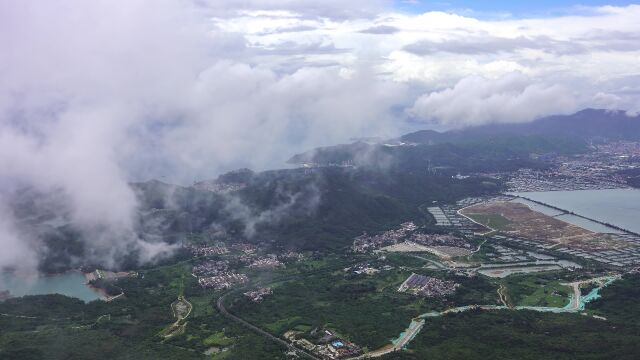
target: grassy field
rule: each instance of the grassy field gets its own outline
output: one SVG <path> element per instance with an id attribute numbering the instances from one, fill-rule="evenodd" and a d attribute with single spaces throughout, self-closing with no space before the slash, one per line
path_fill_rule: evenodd
<path id="1" fill-rule="evenodd" d="M 563 307 L 567 305 L 569 296 L 571 289 L 567 286 L 562 285 L 551 275 L 540 274 L 538 275 L 513 275 L 503 280 L 506 290 L 506 295 L 511 304 L 517 306 L 536 306 Z"/>
<path id="2" fill-rule="evenodd" d="M 498 214 L 477 214 L 464 214 L 475 221 L 488 227 L 497 230 L 502 231 L 506 231 L 510 229 L 511 221 L 503 216 Z"/>
<path id="3" fill-rule="evenodd" d="M 213 334 L 203 340 L 203 344 L 207 346 L 220 346 L 225 347 L 231 345 L 233 342 L 233 340 L 225 336 L 225 333 L 222 331 L 214 333 Z"/>

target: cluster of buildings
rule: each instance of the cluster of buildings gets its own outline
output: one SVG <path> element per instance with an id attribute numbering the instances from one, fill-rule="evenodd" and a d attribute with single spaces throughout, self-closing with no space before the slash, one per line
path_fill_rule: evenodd
<path id="1" fill-rule="evenodd" d="M 377 273 L 382 270 L 386 271 L 394 269 L 389 265 L 385 265 L 379 269 L 367 262 L 364 263 L 361 263 L 344 269 L 345 272 L 350 273 L 348 272 L 358 275 L 364 274 L 368 275 L 372 275 Z"/>
<path id="2" fill-rule="evenodd" d="M 372 235 L 364 234 L 355 238 L 353 245 L 353 250 L 356 252 L 366 252 L 380 248 L 384 246 L 397 243 L 404 238 L 411 232 L 416 230 L 417 226 L 412 222 L 406 222 L 400 225 L 399 229 L 389 230 L 377 235 Z"/>
<path id="3" fill-rule="evenodd" d="M 84 273 L 85 278 L 88 283 L 92 283 L 97 280 L 101 280 L 112 281 L 127 277 L 137 277 L 139 273 L 135 272 L 115 272 L 97 269 L 93 271 L 88 273 Z"/>
<path id="4" fill-rule="evenodd" d="M 463 199 L 456 202 L 456 205 L 460 208 L 462 208 L 470 206 L 486 201 L 486 197 L 468 197 Z"/>
<path id="5" fill-rule="evenodd" d="M 248 277 L 244 274 L 236 273 L 229 270 L 229 265 L 228 261 L 207 261 L 193 267 L 192 271 L 192 275 L 197 278 L 200 286 L 211 289 L 218 290 L 229 288 L 234 285 L 248 282 Z"/>
<path id="6" fill-rule="evenodd" d="M 473 253 L 469 249 L 461 247 L 451 246 L 430 246 L 425 248 L 426 251 L 442 259 L 449 260 L 456 257 L 467 256 Z"/>
<path id="7" fill-rule="evenodd" d="M 632 141 L 615 141 L 617 142 L 612 142 L 595 146 L 597 154 L 607 155 L 611 158 L 623 160 L 627 160 L 640 159 L 640 143 Z"/>
<path id="8" fill-rule="evenodd" d="M 336 162 L 302 162 L 298 164 L 302 167 L 309 169 L 325 167 L 337 167 L 346 168 L 353 167 L 355 166 L 353 161 L 351 160 L 344 160 L 346 161 Z"/>
<path id="9" fill-rule="evenodd" d="M 228 261 L 207 261 L 193 267 L 192 271 L 195 276 L 214 276 L 226 272 L 228 269 L 229 265 Z"/>
<path id="10" fill-rule="evenodd" d="M 193 188 L 200 190 L 207 191 L 219 194 L 225 194 L 231 192 L 238 191 L 244 189 L 247 185 L 243 183 L 231 183 L 219 182 L 215 180 L 209 181 L 203 181 L 193 184 Z"/>
<path id="11" fill-rule="evenodd" d="M 550 169 L 543 170 L 523 169 L 509 175 L 509 179 L 506 184 L 509 191 L 517 192 L 536 191 L 577 190 L 622 188 L 627 187 L 625 178 L 619 172 L 627 169 L 640 167 L 640 142 L 618 141 L 593 146 L 594 151 L 569 158 L 561 157 L 550 159 L 551 165 Z"/>
<path id="12" fill-rule="evenodd" d="M 401 224 L 400 229 L 390 230 L 378 235 L 372 235 L 364 234 L 354 239 L 353 248 L 354 252 L 361 252 L 376 251 L 380 249 L 395 252 L 418 252 L 423 251 L 432 252 L 441 257 L 448 258 L 458 256 L 469 255 L 471 246 L 464 238 L 450 234 L 428 234 L 415 232 L 417 226 L 411 222 Z M 362 272 L 374 272 L 375 270 L 368 269 L 363 269 Z"/>
<path id="13" fill-rule="evenodd" d="M 577 248 L 564 245 L 558 246 L 554 244 L 515 237 L 503 235 L 496 235 L 492 236 L 492 240 L 496 242 L 502 242 L 515 245 L 519 247 L 536 248 L 543 252 L 553 251 L 555 253 L 559 253 L 584 260 L 595 261 L 607 265 L 620 268 L 632 268 L 640 265 L 640 237 L 630 234 L 611 234 L 612 238 L 622 240 L 630 245 L 623 247 L 618 247 L 614 249 L 598 250 L 591 250 L 584 248 Z M 503 258 L 506 260 L 518 260 L 526 256 L 515 250 L 510 250 L 510 252 L 503 252 Z M 496 244 L 492 246 L 496 249 Z"/>
<path id="14" fill-rule="evenodd" d="M 427 246 L 445 246 L 461 248 L 469 248 L 472 246 L 463 238 L 459 237 L 449 234 L 427 234 L 415 233 L 410 237 L 410 241 L 419 244 Z"/>
<path id="15" fill-rule="evenodd" d="M 513 262 L 528 261 L 532 259 L 530 255 L 529 257 L 526 252 L 519 250 L 503 246 L 492 242 L 492 247 L 495 251 L 487 254 L 487 256 L 491 261 L 496 262 Z M 554 257 L 549 257 L 545 260 L 550 260 Z M 504 238 L 503 235 L 499 237 Z M 539 256 L 548 257 L 543 255 Z"/>
<path id="16" fill-rule="evenodd" d="M 206 277 L 202 277 L 198 278 L 198 282 L 201 287 L 209 289 L 220 290 L 229 288 L 237 284 L 242 284 L 248 282 L 248 277 L 244 274 L 237 273 L 231 272 L 225 272 L 214 276 Z"/>
<path id="17" fill-rule="evenodd" d="M 236 244 L 231 245 L 232 250 L 242 252 L 246 254 L 252 254 L 256 252 L 257 248 L 257 246 L 252 244 L 246 243 L 234 243 Z"/>
<path id="18" fill-rule="evenodd" d="M 192 254 L 196 256 L 211 256 L 224 254 L 229 252 L 226 246 L 222 245 L 208 246 L 209 245 L 192 246 L 194 245 L 188 247 Z"/>
<path id="19" fill-rule="evenodd" d="M 273 293 L 272 289 L 269 287 L 265 287 L 267 288 L 261 288 L 254 291 L 245 292 L 244 295 L 246 296 L 252 301 L 256 303 L 262 302 L 262 299 L 263 301 L 265 297 L 272 295 Z"/>
<path id="20" fill-rule="evenodd" d="M 261 258 L 256 259 L 248 266 L 251 268 L 273 269 L 278 268 L 285 267 L 284 263 L 278 260 L 276 256 L 272 255 Z"/>
<path id="21" fill-rule="evenodd" d="M 467 237 L 473 237 L 477 235 L 483 235 L 490 231 L 488 228 L 473 221 L 459 213 L 465 208 L 490 201 L 493 202 L 504 202 L 513 200 L 515 196 L 507 195 L 496 196 L 472 197 L 463 199 L 454 204 L 442 205 L 438 208 L 445 217 L 450 225 L 441 225 L 443 229 L 457 233 L 459 233 Z M 444 246 L 469 247 L 469 245 L 445 243 Z M 412 241 L 419 242 L 415 240 Z"/>
<path id="22" fill-rule="evenodd" d="M 292 251 L 287 252 L 279 255 L 278 258 L 282 260 L 289 261 L 301 261 L 304 259 L 304 255 L 300 253 Z"/>
<path id="23" fill-rule="evenodd" d="M 595 167 L 590 161 L 574 161 L 546 170 L 521 169 L 512 174 L 512 177 L 505 183 L 509 192 L 559 191 L 607 189 L 621 188 L 626 187 L 626 182 L 623 177 L 615 174 L 607 169 Z"/>
<path id="24" fill-rule="evenodd" d="M 617 267 L 627 268 L 632 267 L 640 266 L 640 247 L 636 246 L 631 247 L 619 248 L 609 250 L 588 252 L 581 249 L 561 248 L 556 250 L 556 251 L 573 256 L 579 257 L 584 259 L 591 260 Z"/>
<path id="25" fill-rule="evenodd" d="M 491 261 L 481 264 L 480 268 L 471 268 L 466 270 L 468 275 L 470 276 L 476 273 L 495 278 L 502 278 L 514 274 L 531 273 L 543 271 L 553 271 L 565 269 L 571 271 L 582 268 L 579 264 L 550 255 L 532 251 L 509 247 L 504 245 L 505 236 L 496 235 L 491 238 L 491 247 L 493 251 L 486 253 L 487 258 Z"/>
<path id="26" fill-rule="evenodd" d="M 401 285 L 398 289 L 399 292 L 410 292 L 416 295 L 427 297 L 444 297 L 454 293 L 459 285 L 452 281 L 448 281 L 412 273 Z"/>
<path id="27" fill-rule="evenodd" d="M 448 217 L 446 216 L 440 207 L 435 206 L 433 207 L 428 207 L 427 209 L 429 212 L 434 218 L 437 226 L 452 226 L 452 224 Z"/>
<path id="28" fill-rule="evenodd" d="M 346 358 L 356 356 L 361 354 L 362 350 L 357 346 L 347 341 L 339 339 L 335 339 L 328 344 L 324 346 L 320 346 L 316 349 L 316 353 L 324 358 L 329 360 Z"/>
<path id="29" fill-rule="evenodd" d="M 435 217 L 438 216 L 436 225 L 440 226 L 444 228 L 457 231 L 466 236 L 473 236 L 474 234 L 484 232 L 482 231 L 487 229 L 478 224 L 459 214 L 457 211 L 465 207 L 470 206 L 483 201 L 485 198 L 469 198 L 460 201 L 456 204 L 444 205 L 433 208 L 429 208 L 429 212 Z M 446 217 L 446 221 L 442 219 Z"/>
<path id="30" fill-rule="evenodd" d="M 289 331 L 284 334 L 285 338 L 295 345 L 300 347 L 324 359 L 333 360 L 354 357 L 362 354 L 362 349 L 358 346 L 348 341 L 338 337 L 335 333 L 329 330 L 320 330 L 314 329 L 311 333 L 311 338 L 314 338 L 313 342 L 305 338 L 301 337 L 301 333 L 296 331 Z"/>

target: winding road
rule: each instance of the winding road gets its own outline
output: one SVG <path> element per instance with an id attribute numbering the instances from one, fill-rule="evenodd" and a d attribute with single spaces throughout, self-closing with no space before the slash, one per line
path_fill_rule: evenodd
<path id="1" fill-rule="evenodd" d="M 432 312 L 423 314 L 413 319 L 408 327 L 399 337 L 390 344 L 383 347 L 360 356 L 354 359 L 362 359 L 378 357 L 397 351 L 401 350 L 418 334 L 425 324 L 425 318 L 442 316 L 451 313 L 458 313 L 476 309 L 487 310 L 528 310 L 542 312 L 567 313 L 573 313 L 581 311 L 582 298 L 580 290 L 580 285 L 591 283 L 596 283 L 599 285 L 598 289 L 601 289 L 613 281 L 620 278 L 620 274 L 613 276 L 606 276 L 563 284 L 569 286 L 573 289 L 573 293 L 570 297 L 568 305 L 563 308 L 524 306 L 508 307 L 510 306 L 482 305 L 470 305 L 452 308 L 446 310 L 441 312 Z M 502 295 L 499 288 L 498 292 L 501 296 L 502 301 Z"/>
<path id="2" fill-rule="evenodd" d="M 439 312 L 431 312 L 420 315 L 413 319 L 408 327 L 392 343 L 367 353 L 351 359 L 362 359 L 378 357 L 404 349 L 418 334 L 422 329 L 426 322 L 425 318 L 442 316 L 452 313 L 458 313 L 478 309 L 491 311 L 496 310 L 528 310 L 542 312 L 567 313 L 573 313 L 581 311 L 582 297 L 580 291 L 580 286 L 589 283 L 596 283 L 600 289 L 622 276 L 614 275 L 612 276 L 605 276 L 563 284 L 569 286 L 573 289 L 573 293 L 570 297 L 568 305 L 562 308 L 527 306 L 517 306 L 513 307 L 509 306 L 504 293 L 504 289 L 498 289 L 498 293 L 504 305 L 469 305 L 452 308 Z M 308 352 L 284 340 L 269 333 L 241 318 L 229 312 L 225 307 L 224 303 L 225 299 L 236 291 L 231 291 L 222 295 L 217 299 L 216 306 L 220 313 L 235 322 L 283 346 L 301 356 L 310 359 L 319 360 L 321 359 Z"/>
<path id="3" fill-rule="evenodd" d="M 510 307 L 507 301 L 507 297 L 505 293 L 504 293 L 506 289 L 502 283 L 497 291 L 497 292 L 500 301 L 504 306 L 509 307 Z"/>
<path id="4" fill-rule="evenodd" d="M 224 305 L 224 301 L 227 296 L 231 294 L 231 291 L 219 297 L 216 303 L 218 309 L 223 315 L 232 320 L 251 330 L 285 347 L 299 355 L 307 358 L 317 360 L 321 360 L 303 349 L 298 348 L 291 344 L 271 334 L 248 322 L 238 317 L 227 311 Z"/>

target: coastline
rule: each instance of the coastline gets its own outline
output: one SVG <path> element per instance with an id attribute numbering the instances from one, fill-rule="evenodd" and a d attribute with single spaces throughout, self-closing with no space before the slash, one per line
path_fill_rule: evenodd
<path id="1" fill-rule="evenodd" d="M 7 286 L 0 288 L 0 292 L 4 291 L 8 291 L 8 298 L 17 298 L 30 295 L 38 295 L 59 294 L 80 299 L 85 302 L 89 302 L 95 300 L 101 300 L 105 301 L 110 298 L 105 292 L 98 288 L 91 285 L 88 276 L 92 273 L 86 273 L 78 269 L 73 269 L 65 272 L 49 273 L 40 273 L 12 271 L 4 271 L 0 272 L 0 277 L 4 278 L 5 276 L 8 282 Z M 64 291 L 70 285 L 66 285 L 62 288 L 44 286 L 44 290 L 31 291 L 32 287 L 24 284 L 32 281 L 36 287 L 43 283 L 47 283 L 50 279 L 62 278 L 70 275 L 74 278 L 70 280 L 66 279 L 67 284 L 77 284 L 78 286 L 88 288 L 95 296 L 95 298 L 78 293 L 77 290 Z M 82 275 L 82 280 L 78 277 Z M 71 285 L 72 289 L 76 285 Z"/>
<path id="2" fill-rule="evenodd" d="M 107 302 L 114 300 L 124 295 L 123 291 L 119 294 L 113 296 L 108 294 L 106 290 L 95 286 L 91 284 L 91 281 L 97 280 L 102 278 L 95 273 L 99 270 L 95 270 L 95 271 L 87 273 L 83 273 L 86 281 L 85 285 L 101 296 L 100 300 Z M 118 274 L 120 273 L 115 273 Z"/>
<path id="3" fill-rule="evenodd" d="M 110 301 L 110 297 L 105 290 L 92 285 L 88 282 L 85 283 L 85 284 L 88 288 L 97 293 L 100 295 L 100 299 L 98 300 L 106 301 Z"/>
<path id="4" fill-rule="evenodd" d="M 616 230 L 625 234 L 640 236 L 639 234 L 631 230 L 620 227 L 620 226 L 603 221 L 591 218 L 550 204 L 527 197 L 522 193 L 516 195 L 515 193 L 511 193 L 507 195 L 509 195 L 524 199 L 533 203 L 562 212 L 561 216 L 562 215 L 570 215 L 575 216 L 582 219 L 593 222 L 608 228 Z M 581 226 L 572 223 L 563 219 L 558 219 L 565 222 L 577 226 Z"/>
<path id="5" fill-rule="evenodd" d="M 531 195 L 537 194 L 550 193 L 553 191 L 529 191 L 515 192 L 512 191 L 503 193 L 506 195 L 524 199 L 533 203 L 561 212 L 566 215 L 571 215 L 600 225 L 629 235 L 640 236 L 640 230 L 625 228 L 629 225 L 611 223 L 609 220 L 602 220 L 581 213 L 581 210 L 574 211 L 565 209 L 560 205 L 556 205 L 545 202 L 547 201 L 533 199 Z M 594 190 L 596 189 L 580 190 L 562 190 L 561 192 L 567 193 L 568 192 L 586 192 L 593 193 L 598 191 L 615 190 L 632 190 L 636 192 L 640 190 L 633 188 L 616 188 L 614 189 L 602 189 Z"/>

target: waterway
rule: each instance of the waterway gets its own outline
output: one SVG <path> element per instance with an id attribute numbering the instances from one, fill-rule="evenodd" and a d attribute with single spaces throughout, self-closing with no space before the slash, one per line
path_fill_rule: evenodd
<path id="1" fill-rule="evenodd" d="M 9 290 L 11 296 L 18 297 L 28 295 L 60 294 L 81 299 L 86 302 L 97 300 L 102 298 L 101 294 L 87 286 L 85 276 L 81 272 L 75 271 L 62 274 L 42 276 L 43 275 L 33 275 L 29 276 L 10 273 L 0 273 L 0 290 Z"/>
<path id="2" fill-rule="evenodd" d="M 521 196 L 566 210 L 582 216 L 635 232 L 640 234 L 640 190 L 634 189 L 607 189 L 605 190 L 585 190 L 565 191 L 531 192 L 513 193 L 513 195 Z M 594 224 L 589 224 L 583 219 L 577 220 L 576 216 L 562 216 L 562 220 L 590 229 L 601 230 L 603 228 L 590 228 Z M 616 232 L 610 229 L 606 232 Z"/>

